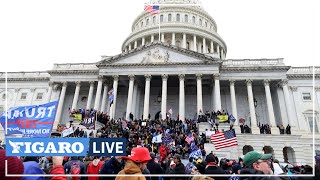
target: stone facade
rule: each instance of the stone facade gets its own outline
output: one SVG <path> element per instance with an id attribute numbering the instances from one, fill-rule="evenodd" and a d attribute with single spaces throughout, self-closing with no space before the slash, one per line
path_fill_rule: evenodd
<path id="1" fill-rule="evenodd" d="M 251 148 L 260 151 L 265 147 L 269 148 L 276 158 L 283 162 L 286 157 L 293 163 L 306 164 L 312 164 L 312 135 L 311 131 L 313 114 L 315 118 L 315 127 L 316 149 L 320 151 L 320 114 L 320 67 L 291 67 L 284 64 L 282 59 L 226 59 L 227 48 L 221 37 L 217 33 L 217 26 L 212 17 L 202 9 L 181 7 L 177 5 L 164 8 L 163 40 L 157 41 L 156 30 L 157 26 L 151 23 L 153 16 L 143 13 L 135 20 L 132 27 L 133 31 L 123 44 L 121 54 L 114 56 L 102 56 L 102 60 L 94 63 L 55 64 L 53 70 L 33 72 L 0 73 L 0 112 L 10 107 L 44 103 L 59 100 L 59 104 L 56 116 L 55 125 L 69 123 L 68 109 L 86 108 L 106 112 L 113 118 L 127 118 L 130 110 L 136 118 L 147 117 L 149 113 L 152 118 L 161 110 L 161 118 L 172 108 L 172 118 L 189 119 L 194 119 L 200 111 L 225 110 L 234 115 L 236 119 L 245 118 L 246 122 L 252 129 L 252 134 L 237 134 L 239 143 L 237 147 L 224 149 L 217 152 L 222 157 L 236 159 L 238 155 Z M 280 135 L 276 125 L 285 125 L 292 125 L 292 135 Z M 272 134 L 259 134 L 257 124 L 271 124 Z M 111 108 L 108 101 L 108 91 L 113 88 L 115 99 Z M 200 132 L 209 127 L 207 123 L 199 126 Z M 163 0 L 162 3 L 169 3 L 186 2 L 181 0 L 171 1 Z M 207 151 L 214 150 L 213 144 L 206 144 Z M 180 23 L 174 23 L 177 19 L 177 12 L 181 16 Z M 141 26 L 141 22 L 146 23 L 148 18 L 150 24 Z M 196 18 L 196 23 L 191 22 L 193 14 Z M 239 132 L 239 124 L 236 120 L 235 127 Z M 187 16 L 188 14 L 188 23 L 182 23 Z M 0 138 L 4 139 L 3 130 Z M 203 24 L 199 26 L 200 18 Z M 171 21 L 167 20 L 171 14 Z M 195 40 L 199 45 L 194 45 Z"/>

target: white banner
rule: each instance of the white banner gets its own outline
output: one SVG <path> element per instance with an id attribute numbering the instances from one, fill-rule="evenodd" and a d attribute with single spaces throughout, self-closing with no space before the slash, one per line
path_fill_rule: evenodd
<path id="1" fill-rule="evenodd" d="M 65 137 L 73 133 L 74 131 L 73 132 L 73 127 L 69 127 L 71 128 L 66 129 L 63 131 L 62 132 L 62 136 Z"/>
<path id="2" fill-rule="evenodd" d="M 162 134 L 160 134 L 152 138 L 152 143 L 162 143 Z"/>

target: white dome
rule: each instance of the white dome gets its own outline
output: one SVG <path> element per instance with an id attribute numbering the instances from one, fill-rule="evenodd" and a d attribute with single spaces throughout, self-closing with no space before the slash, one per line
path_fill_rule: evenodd
<path id="1" fill-rule="evenodd" d="M 151 14 L 144 11 L 135 19 L 132 25 L 132 32 L 125 40 L 122 46 L 122 51 L 125 52 L 155 41 L 160 41 L 164 43 L 195 51 L 202 53 L 219 54 L 220 59 L 224 59 L 228 48 L 222 38 L 218 35 L 216 22 L 214 20 L 205 10 L 201 8 L 201 3 L 197 0 L 152 0 L 148 3 L 151 4 L 160 5 L 160 14 Z M 160 21 L 160 31 L 161 35 L 159 37 L 159 19 Z"/>

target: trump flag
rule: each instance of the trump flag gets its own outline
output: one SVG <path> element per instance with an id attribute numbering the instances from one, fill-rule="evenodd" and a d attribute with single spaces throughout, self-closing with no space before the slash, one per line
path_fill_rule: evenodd
<path id="1" fill-rule="evenodd" d="M 15 107 L 11 108 L 0 117 L 0 122 L 5 131 L 7 130 L 6 136 L 14 134 L 21 134 L 26 137 L 49 137 L 52 130 L 53 125 L 56 112 L 58 104 L 58 101 L 54 101 L 46 104 L 27 106 Z"/>

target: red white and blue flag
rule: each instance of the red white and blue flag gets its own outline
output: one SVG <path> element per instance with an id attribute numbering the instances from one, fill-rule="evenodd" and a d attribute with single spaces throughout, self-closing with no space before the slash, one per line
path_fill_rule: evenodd
<path id="1" fill-rule="evenodd" d="M 186 143 L 187 141 L 189 145 L 193 140 L 194 142 L 194 138 L 192 133 L 190 131 L 189 135 L 185 138 Z"/>
<path id="2" fill-rule="evenodd" d="M 217 133 L 212 135 L 211 138 L 210 138 L 214 145 L 216 150 L 223 148 L 232 147 L 232 146 L 236 146 L 238 145 L 236 135 L 234 129 L 233 129 L 231 130 L 230 130 L 222 132 L 217 132 Z"/>
<path id="3" fill-rule="evenodd" d="M 153 5 L 145 4 L 144 9 L 145 11 L 151 14 L 156 14 L 160 13 L 160 6 Z"/>

